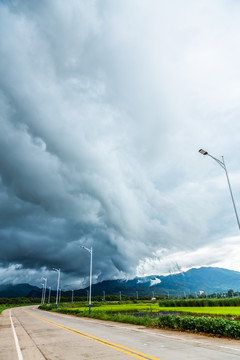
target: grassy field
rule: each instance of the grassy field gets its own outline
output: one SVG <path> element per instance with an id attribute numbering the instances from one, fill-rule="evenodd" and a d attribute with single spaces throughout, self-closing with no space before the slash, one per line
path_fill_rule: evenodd
<path id="1" fill-rule="evenodd" d="M 152 312 L 175 312 L 193 314 L 213 315 L 222 316 L 240 317 L 240 307 L 235 306 L 233 307 L 228 306 L 224 307 L 163 307 L 159 307 L 158 303 L 147 304 L 145 303 L 140 303 L 136 304 L 103 304 L 99 306 L 92 306 L 91 313 L 98 312 L 102 312 L 110 314 L 122 313 L 126 313 L 131 314 L 131 313 Z M 78 306 L 71 303 L 67 303 L 65 304 L 61 304 L 61 308 L 67 308 L 73 311 L 77 310 L 81 312 L 85 312 L 88 310 L 88 306 Z"/>
<path id="2" fill-rule="evenodd" d="M 153 312 L 159 311 L 159 307 L 158 303 L 152 304 L 141 303 L 137 304 L 103 304 L 99 306 L 92 306 L 92 312 L 97 312 L 102 311 L 100 312 L 115 313 L 133 313 L 144 312 L 148 312 L 155 311 Z M 64 307 L 70 307 L 73 309 L 77 309 L 80 311 L 85 311 L 88 309 L 88 305 L 86 306 L 82 306 L 78 307 L 71 305 L 73 304 L 63 304 Z"/>

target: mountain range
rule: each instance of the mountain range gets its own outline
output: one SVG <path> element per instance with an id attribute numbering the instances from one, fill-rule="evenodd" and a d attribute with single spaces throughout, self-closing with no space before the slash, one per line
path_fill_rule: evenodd
<path id="1" fill-rule="evenodd" d="M 129 280 L 106 280 L 92 285 L 92 296 L 98 295 L 102 296 L 104 291 L 106 295 L 117 295 L 121 292 L 122 295 L 135 296 L 137 292 L 139 296 L 150 296 L 167 294 L 175 296 L 178 295 L 187 295 L 197 293 L 203 291 L 207 294 L 218 292 L 226 292 L 231 289 L 235 291 L 240 291 L 240 272 L 230 270 L 221 268 L 211 267 L 202 267 L 200 268 L 193 268 L 185 272 L 172 275 L 162 276 L 164 275 L 154 275 L 143 277 L 139 277 Z M 28 284 L 20 284 L 16 285 L 9 284 L 5 285 L 0 285 L 0 297 L 41 297 L 42 289 Z M 86 296 L 88 288 L 82 289 L 74 289 L 74 296 Z M 71 296 L 72 291 L 62 291 L 62 296 Z M 52 296 L 55 296 L 56 291 L 52 291 Z"/>

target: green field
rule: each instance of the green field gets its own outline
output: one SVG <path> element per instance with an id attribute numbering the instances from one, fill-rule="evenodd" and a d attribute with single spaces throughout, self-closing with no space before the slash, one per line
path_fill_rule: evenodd
<path id="1" fill-rule="evenodd" d="M 97 312 L 102 311 L 100 312 L 115 313 L 128 313 L 149 312 L 153 311 L 155 312 L 160 310 L 158 303 L 152 304 L 141 303 L 137 304 L 103 304 L 99 306 L 94 306 L 93 304 L 92 309 L 91 307 L 92 312 Z M 80 311 L 87 311 L 88 309 L 88 304 L 87 306 L 73 307 L 72 304 L 64 304 L 63 307 L 71 308 L 76 310 L 76 309 Z"/>
<path id="2" fill-rule="evenodd" d="M 104 304 L 96 306 L 93 305 L 91 309 L 92 313 L 99 312 L 103 312 L 109 314 L 124 313 L 126 314 L 146 312 L 174 312 L 193 314 L 213 315 L 222 316 L 240 317 L 240 307 L 236 306 L 214 307 L 159 307 L 158 303 L 147 304 L 145 303 L 141 303 L 137 304 Z M 84 312 L 88 311 L 88 306 L 76 306 L 77 304 L 65 303 L 60 305 L 61 309 L 65 308 L 73 312 L 77 310 L 80 312 Z"/>

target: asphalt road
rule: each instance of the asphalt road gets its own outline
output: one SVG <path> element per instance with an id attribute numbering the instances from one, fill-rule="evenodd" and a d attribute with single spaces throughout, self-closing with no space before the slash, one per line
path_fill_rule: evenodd
<path id="1" fill-rule="evenodd" d="M 0 317 L 0 360 L 41 360 L 45 359 L 82 360 L 129 360 L 133 359 L 158 360 L 201 360 L 240 360 L 240 341 L 216 338 L 179 332 L 145 328 L 145 327 L 103 321 L 45 312 L 32 307 L 17 308 L 10 310 L 5 310 Z"/>

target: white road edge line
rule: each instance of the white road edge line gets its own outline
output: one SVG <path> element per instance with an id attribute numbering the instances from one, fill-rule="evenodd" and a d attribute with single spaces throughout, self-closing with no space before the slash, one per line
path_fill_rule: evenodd
<path id="1" fill-rule="evenodd" d="M 10 311 L 10 319 L 13 332 L 15 343 L 18 356 L 18 358 L 19 360 L 23 360 L 23 358 L 19 344 L 18 340 L 14 326 L 12 319 L 11 310 Z"/>

